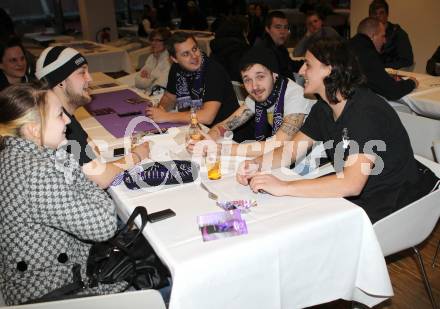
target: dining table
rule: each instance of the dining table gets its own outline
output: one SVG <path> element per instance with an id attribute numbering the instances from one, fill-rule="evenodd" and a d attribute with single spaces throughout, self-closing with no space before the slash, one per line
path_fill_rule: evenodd
<path id="1" fill-rule="evenodd" d="M 127 73 L 131 73 L 135 72 L 134 68 L 131 62 L 127 51 L 119 47 L 85 40 L 80 40 L 78 41 L 74 41 L 63 43 L 58 42 L 50 45 L 55 46 L 63 46 L 70 47 L 78 51 L 86 58 L 90 72 L 116 72 L 123 71 Z"/>
<path id="2" fill-rule="evenodd" d="M 394 106 L 402 105 L 408 107 L 412 112 L 425 117 L 435 119 L 440 119 L 440 76 L 432 76 L 427 74 L 390 69 L 386 69 L 388 73 L 393 76 L 404 79 L 410 77 L 416 78 L 419 83 L 418 87 L 408 94 L 398 100 L 389 102 Z"/>
<path id="3" fill-rule="evenodd" d="M 221 178 L 217 180 L 208 179 L 205 157 L 188 154 L 185 145 L 188 125 L 177 124 L 158 134 L 146 134 L 142 140 L 150 142 L 150 157 L 141 163 L 144 167 L 156 162 L 169 162 L 173 160 L 187 160 L 195 163 L 194 182 L 154 186 L 143 185 L 140 189 L 131 189 L 122 181 L 116 182 L 108 189 L 121 219 L 126 220 L 136 206 L 143 206 L 151 213 L 170 208 L 175 212 L 176 216 L 153 223 L 148 223 L 143 233 L 170 271 L 172 279 L 172 288 L 169 309 L 260 308 L 302 308 L 341 299 L 357 301 L 371 307 L 394 295 L 385 261 L 371 222 L 363 209 L 343 198 L 321 198 L 279 197 L 264 193 L 255 193 L 249 187 L 239 184 L 235 178 L 237 168 L 245 158 L 225 155 L 221 157 Z M 253 207 L 240 212 L 246 226 L 246 234 L 205 241 L 199 221 L 202 216 L 227 212 L 219 206 L 223 202 L 238 201 L 252 201 Z M 88 109 L 80 108 L 75 115 L 93 141 L 98 145 L 105 161 L 113 161 L 112 150 L 117 147 L 125 147 L 129 152 L 131 136 L 129 132 L 122 136 L 114 136 Z M 271 172 L 282 179 L 291 180 L 318 177 L 331 171 L 331 167 L 327 166 L 302 176 L 287 168 L 276 169 Z M 130 121 L 148 121 L 144 115 L 135 115 Z M 203 187 L 215 195 L 209 194 Z"/>

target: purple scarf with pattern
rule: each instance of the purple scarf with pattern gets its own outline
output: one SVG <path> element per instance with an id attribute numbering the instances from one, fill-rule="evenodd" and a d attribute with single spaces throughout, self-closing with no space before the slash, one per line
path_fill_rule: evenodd
<path id="1" fill-rule="evenodd" d="M 267 99 L 263 102 L 255 102 L 255 139 L 258 141 L 262 141 L 269 137 L 273 136 L 279 128 L 283 122 L 284 108 L 284 99 L 287 86 L 288 82 L 288 78 L 278 76 L 271 93 Z M 271 126 L 268 121 L 267 115 L 267 111 L 270 107 L 274 106 L 273 117 L 273 125 Z"/>
<path id="2" fill-rule="evenodd" d="M 206 70 L 208 64 L 209 58 L 202 51 L 201 56 L 202 58 L 200 68 L 196 71 L 193 72 L 185 70 L 179 67 L 176 76 L 176 94 L 177 106 L 178 110 L 181 110 L 189 108 L 200 109 L 203 103 L 204 90 L 204 74 Z"/>

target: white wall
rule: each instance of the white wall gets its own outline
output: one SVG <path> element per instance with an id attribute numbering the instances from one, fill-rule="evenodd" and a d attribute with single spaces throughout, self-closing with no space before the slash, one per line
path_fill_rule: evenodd
<path id="1" fill-rule="evenodd" d="M 117 40 L 117 33 L 116 18 L 114 4 L 114 0 L 79 0 L 78 4 L 81 22 L 81 26 L 83 35 L 83 39 L 87 40 L 96 41 L 96 33 L 105 27 L 109 27 L 111 30 L 111 40 Z"/>
<path id="2" fill-rule="evenodd" d="M 432 55 L 436 49 L 440 44 L 440 0 L 419 0 L 415 1 L 405 0 L 387 0 L 389 7 L 389 21 L 400 24 L 408 34 L 413 48 L 415 64 L 415 72 L 425 73 L 426 62 Z M 368 7 L 372 0 L 351 0 L 351 11 L 350 20 L 352 37 L 356 32 L 357 26 L 362 19 L 368 16 Z"/>

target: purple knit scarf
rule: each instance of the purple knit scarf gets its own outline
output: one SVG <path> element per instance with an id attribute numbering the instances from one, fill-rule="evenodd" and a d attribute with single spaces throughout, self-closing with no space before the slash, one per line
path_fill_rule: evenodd
<path id="1" fill-rule="evenodd" d="M 284 109 L 284 99 L 287 86 L 288 82 L 287 78 L 279 76 L 275 83 L 272 91 L 268 98 L 263 102 L 255 102 L 255 138 L 258 142 L 264 140 L 269 137 L 274 135 L 281 125 L 283 121 Z M 267 111 L 270 107 L 274 106 L 273 119 L 273 124 L 271 127 L 268 121 L 267 115 Z"/>
<path id="2" fill-rule="evenodd" d="M 202 106 L 203 102 L 204 88 L 204 74 L 206 70 L 208 63 L 208 58 L 203 52 L 201 55 L 202 56 L 200 68 L 196 71 L 192 72 L 180 68 L 177 72 L 176 77 L 176 90 L 177 106 L 178 110 L 193 108 L 198 109 Z"/>

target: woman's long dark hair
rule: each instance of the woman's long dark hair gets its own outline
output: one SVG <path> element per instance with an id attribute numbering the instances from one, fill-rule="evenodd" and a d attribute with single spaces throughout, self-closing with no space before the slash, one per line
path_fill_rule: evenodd
<path id="1" fill-rule="evenodd" d="M 355 89 L 366 81 L 361 71 L 357 59 L 346 42 L 340 39 L 330 38 L 320 38 L 320 39 L 312 42 L 308 47 L 308 51 L 323 64 L 331 66 L 332 69 L 330 74 L 323 80 L 327 98 L 330 104 L 337 104 L 339 101 L 337 97 L 338 91 L 344 99 L 349 99 L 353 94 Z"/>

